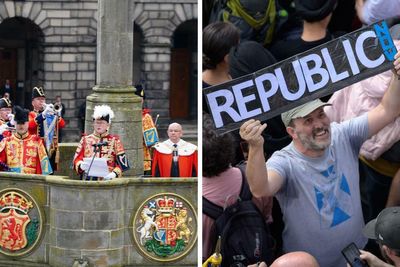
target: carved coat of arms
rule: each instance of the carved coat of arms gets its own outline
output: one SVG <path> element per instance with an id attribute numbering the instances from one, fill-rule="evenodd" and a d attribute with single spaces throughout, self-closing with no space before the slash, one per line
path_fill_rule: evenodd
<path id="1" fill-rule="evenodd" d="M 170 193 L 164 193 L 153 196 L 145 201 L 136 213 L 133 224 L 134 224 L 133 236 L 136 243 L 140 250 L 147 256 L 152 259 L 160 261 L 170 261 L 178 259 L 187 254 L 193 246 L 197 238 L 197 221 L 196 214 L 191 204 L 178 195 Z"/>
<path id="2" fill-rule="evenodd" d="M 0 252 L 9 256 L 20 256 L 26 254 L 33 248 L 37 241 L 41 231 L 41 213 L 40 215 L 36 204 L 33 200 L 29 200 L 31 197 L 24 192 L 17 189 L 7 189 L 0 192 Z M 30 212 L 33 208 L 38 211 L 33 213 L 32 218 Z"/>

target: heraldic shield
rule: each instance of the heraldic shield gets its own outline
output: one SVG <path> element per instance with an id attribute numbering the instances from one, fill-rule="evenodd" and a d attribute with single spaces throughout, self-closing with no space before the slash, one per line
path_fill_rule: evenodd
<path id="1" fill-rule="evenodd" d="M 150 114 L 144 114 L 142 118 L 142 127 L 144 139 L 144 142 L 147 147 L 149 147 L 159 142 L 157 130 L 155 125 Z"/>
<path id="2" fill-rule="evenodd" d="M 0 253 L 10 256 L 20 257 L 29 253 L 36 245 L 41 234 L 42 224 L 42 215 L 37 204 L 31 196 L 20 189 L 10 188 L 0 191 Z"/>
<path id="3" fill-rule="evenodd" d="M 141 253 L 146 257 L 156 261 L 172 261 L 177 260 L 187 255 L 193 247 L 197 239 L 197 218 L 195 210 L 187 200 L 177 194 L 171 193 L 163 193 L 152 196 L 145 201 L 136 212 L 133 221 L 133 235 L 135 243 Z"/>

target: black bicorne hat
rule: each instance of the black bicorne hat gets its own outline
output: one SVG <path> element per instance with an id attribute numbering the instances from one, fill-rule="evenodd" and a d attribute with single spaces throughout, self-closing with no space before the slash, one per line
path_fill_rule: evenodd
<path id="1" fill-rule="evenodd" d="M 15 120 L 17 124 L 23 124 L 28 121 L 29 121 L 29 110 L 21 108 L 20 106 L 15 106 L 14 111 L 15 109 L 15 115 L 14 120 Z"/>
<path id="2" fill-rule="evenodd" d="M 136 85 L 135 86 L 135 94 L 143 98 L 143 99 L 145 98 L 145 94 L 143 85 L 142 84 L 138 84 Z"/>
<path id="3" fill-rule="evenodd" d="M 44 91 L 45 90 L 41 87 L 34 87 L 32 91 L 32 99 L 36 98 L 37 97 L 46 97 Z"/>
<path id="4" fill-rule="evenodd" d="M 3 108 L 12 108 L 12 104 L 11 100 L 10 100 L 6 98 L 1 98 L 0 101 L 0 109 Z"/>
<path id="5" fill-rule="evenodd" d="M 106 116 L 102 116 L 95 119 L 102 120 L 103 120 L 109 123 L 110 123 L 110 116 L 108 115 L 104 115 Z M 95 120 L 94 118 L 93 120 Z"/>

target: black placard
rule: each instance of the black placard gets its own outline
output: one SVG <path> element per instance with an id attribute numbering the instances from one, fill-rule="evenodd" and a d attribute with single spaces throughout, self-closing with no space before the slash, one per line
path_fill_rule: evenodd
<path id="1" fill-rule="evenodd" d="M 238 129 L 243 122 L 251 118 L 259 120 L 266 120 L 307 102 L 328 95 L 349 85 L 388 70 L 393 66 L 392 62 L 397 51 L 389 31 L 388 23 L 381 21 L 374 24 L 340 37 L 336 39 L 258 71 L 223 84 L 206 88 L 203 92 L 217 131 L 220 134 Z"/>

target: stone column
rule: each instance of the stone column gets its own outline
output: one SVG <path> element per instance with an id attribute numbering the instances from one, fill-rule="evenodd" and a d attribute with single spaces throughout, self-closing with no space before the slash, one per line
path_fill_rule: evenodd
<path id="1" fill-rule="evenodd" d="M 92 117 L 94 106 L 108 104 L 115 113 L 115 118 L 112 120 L 110 133 L 119 135 L 122 141 L 129 161 L 131 166 L 130 170 L 124 173 L 124 176 L 130 175 L 131 176 L 143 174 L 142 130 L 141 129 L 141 99 L 134 94 L 135 89 L 132 85 L 133 53 L 133 21 L 132 17 L 134 4 L 134 1 L 128 0 L 98 0 L 97 50 L 97 70 L 96 85 L 93 89 L 93 93 L 87 97 L 85 132 L 90 134 L 93 130 L 92 121 Z"/>

